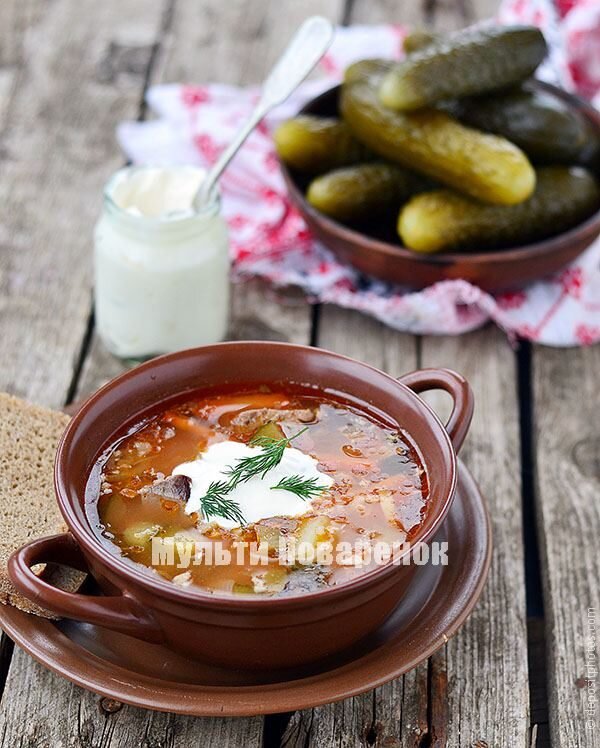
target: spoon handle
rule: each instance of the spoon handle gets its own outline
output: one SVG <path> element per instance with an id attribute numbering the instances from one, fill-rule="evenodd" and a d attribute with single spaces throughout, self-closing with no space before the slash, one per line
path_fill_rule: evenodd
<path id="1" fill-rule="evenodd" d="M 334 31 L 332 24 L 325 18 L 313 15 L 302 24 L 286 49 L 275 65 L 264 83 L 260 99 L 250 116 L 240 129 L 232 141 L 209 171 L 194 200 L 194 207 L 198 210 L 208 201 L 219 177 L 244 142 L 260 121 L 271 109 L 285 100 L 310 73 L 331 43 Z"/>
<path id="2" fill-rule="evenodd" d="M 332 25 L 325 17 L 313 16 L 304 21 L 288 46 L 271 71 L 263 86 L 261 98 L 258 107 L 263 106 L 266 112 L 286 99 L 308 75 L 329 47 L 333 38 L 334 31 Z"/>

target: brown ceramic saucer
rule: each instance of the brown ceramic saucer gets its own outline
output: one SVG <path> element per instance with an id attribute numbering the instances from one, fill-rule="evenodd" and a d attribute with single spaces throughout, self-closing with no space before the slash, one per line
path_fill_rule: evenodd
<path id="1" fill-rule="evenodd" d="M 487 291 L 492 292 L 521 287 L 534 280 L 555 272 L 578 257 L 600 234 L 600 210 L 582 223 L 563 233 L 528 245 L 484 252 L 445 252 L 437 254 L 418 254 L 403 247 L 395 235 L 382 234 L 379 221 L 364 226 L 362 231 L 348 227 L 329 218 L 312 207 L 305 198 L 306 180 L 281 163 L 281 168 L 291 199 L 315 236 L 343 262 L 370 276 L 416 289 L 423 288 L 441 280 L 464 279 Z M 600 138 L 600 114 L 587 102 L 552 85 L 536 80 L 535 86 L 554 95 L 586 118 Z M 306 104 L 300 113 L 324 116 L 337 116 L 339 86 L 327 91 Z"/>
<path id="2" fill-rule="evenodd" d="M 91 625 L 71 621 L 51 622 L 0 604 L 0 626 L 19 646 L 52 671 L 89 690 L 134 706 L 197 716 L 246 716 L 299 710 L 354 696 L 372 689 L 409 671 L 442 646 L 456 631 L 474 607 L 486 579 L 491 556 L 491 533 L 488 513 L 479 489 L 464 465 L 460 463 L 457 495 L 443 526 L 450 563 L 445 567 L 421 566 L 408 593 L 388 620 L 375 632 L 349 651 L 301 670 L 263 672 L 226 670 L 176 655 L 162 647 Z"/>

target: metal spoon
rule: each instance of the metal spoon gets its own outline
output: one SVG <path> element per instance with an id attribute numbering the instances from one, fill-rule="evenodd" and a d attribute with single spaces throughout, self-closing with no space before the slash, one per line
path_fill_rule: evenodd
<path id="1" fill-rule="evenodd" d="M 193 200 L 194 209 L 198 211 L 211 200 L 212 193 L 221 174 L 255 127 L 272 108 L 286 100 L 289 96 L 306 77 L 321 58 L 331 43 L 334 32 L 332 24 L 325 18 L 318 16 L 312 16 L 303 23 L 263 84 L 261 98 L 249 118 L 232 141 L 209 171 Z"/>

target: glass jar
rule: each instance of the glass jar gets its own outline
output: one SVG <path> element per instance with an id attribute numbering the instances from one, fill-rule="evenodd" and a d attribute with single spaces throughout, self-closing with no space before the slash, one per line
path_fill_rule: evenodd
<path id="1" fill-rule="evenodd" d="M 227 226 L 221 214 L 218 195 L 199 213 L 192 208 L 193 195 L 206 172 L 192 167 L 129 167 L 116 173 L 105 187 L 103 211 L 95 230 L 94 272 L 95 278 L 95 320 L 98 332 L 108 349 L 120 358 L 143 359 L 159 354 L 220 341 L 226 334 L 229 310 L 229 248 Z"/>

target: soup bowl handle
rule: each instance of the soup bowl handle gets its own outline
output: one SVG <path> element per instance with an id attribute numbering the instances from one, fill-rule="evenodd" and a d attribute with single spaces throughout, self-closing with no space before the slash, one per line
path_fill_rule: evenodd
<path id="1" fill-rule="evenodd" d="M 97 625 L 152 642 L 159 643 L 165 640 L 161 628 L 142 605 L 126 592 L 115 596 L 87 595 L 65 591 L 53 586 L 32 571 L 32 566 L 44 563 L 56 563 L 89 573 L 86 561 L 74 537 L 69 532 L 33 541 L 14 552 L 8 560 L 8 570 L 10 579 L 18 590 L 29 599 L 50 612 L 59 616 Z"/>
<path id="2" fill-rule="evenodd" d="M 398 381 L 418 394 L 425 391 L 440 389 L 449 393 L 453 401 L 453 408 L 450 416 L 445 426 L 456 453 L 460 450 L 469 428 L 473 414 L 474 400 L 472 390 L 467 381 L 459 374 L 449 369 L 431 369 L 418 370 L 399 377 Z"/>

